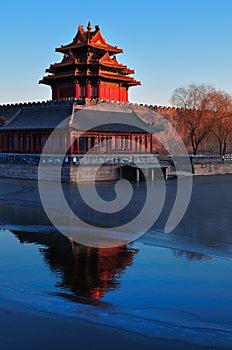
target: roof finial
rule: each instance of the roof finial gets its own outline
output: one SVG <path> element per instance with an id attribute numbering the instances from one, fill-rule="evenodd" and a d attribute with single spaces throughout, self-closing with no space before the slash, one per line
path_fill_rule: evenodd
<path id="1" fill-rule="evenodd" d="M 92 31 L 92 26 L 89 20 L 88 24 L 87 29 L 89 32 Z"/>
<path id="2" fill-rule="evenodd" d="M 79 25 L 78 28 L 78 32 L 83 33 L 84 29 L 84 26 L 83 25 Z"/>

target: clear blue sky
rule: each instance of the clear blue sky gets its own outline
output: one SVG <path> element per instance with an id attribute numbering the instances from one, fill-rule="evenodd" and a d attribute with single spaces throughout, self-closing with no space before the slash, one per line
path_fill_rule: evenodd
<path id="1" fill-rule="evenodd" d="M 119 46 L 125 50 L 123 54 L 118 55 L 118 60 L 135 70 L 135 79 L 142 81 L 142 86 L 131 88 L 130 93 L 130 101 L 135 102 L 162 105 L 170 105 L 169 100 L 173 91 L 177 87 L 191 83 L 209 83 L 232 94 L 232 0 L 154 0 L 132 1 L 121 0 L 111 1 L 94 0 L 82 1 L 65 0 L 48 1 L 7 0 L 1 3 L 1 19 L 0 23 L 1 43 L 1 65 L 0 69 L 1 83 L 0 103 L 46 100 L 51 98 L 50 87 L 37 84 L 50 64 L 61 60 L 62 55 L 54 51 L 56 47 L 69 43 L 76 34 L 78 23 L 86 26 L 89 19 L 93 25 L 99 24 L 103 35 L 110 44 Z"/>

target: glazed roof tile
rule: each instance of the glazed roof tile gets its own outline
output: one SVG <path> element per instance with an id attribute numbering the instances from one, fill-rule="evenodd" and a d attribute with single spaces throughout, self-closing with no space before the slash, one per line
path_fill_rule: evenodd
<path id="1" fill-rule="evenodd" d="M 66 118 L 71 115 L 72 111 L 72 107 L 70 103 L 66 103 L 68 104 L 60 105 L 58 104 L 54 106 L 46 105 L 41 105 L 29 107 L 22 107 L 20 112 L 7 123 L 2 127 L 0 129 L 1 132 L 7 131 L 22 130 L 52 130 Z M 68 120 L 67 123 L 68 126 Z"/>
<path id="2" fill-rule="evenodd" d="M 10 117 L 4 126 L 0 127 L 0 132 L 7 132 L 37 130 L 51 131 L 59 125 L 59 127 L 70 127 L 78 130 L 85 131 L 90 130 L 98 132 L 113 132 L 118 133 L 122 132 L 137 133 L 143 133 L 150 132 L 148 124 L 142 120 L 136 111 L 128 105 L 113 103 L 98 103 L 92 106 L 82 106 L 71 101 L 65 101 L 58 103 L 51 103 L 51 102 L 32 105 L 22 105 L 22 107 L 17 109 L 15 114 Z M 64 124 L 60 125 L 61 121 Z"/>
<path id="3" fill-rule="evenodd" d="M 133 110 L 129 108 L 125 108 L 117 106 L 112 106 L 109 104 L 103 104 L 88 108 L 84 108 L 81 110 L 77 110 L 74 114 L 71 124 L 72 127 L 82 130 L 87 130 L 93 125 L 95 126 L 90 129 L 94 131 L 111 132 L 131 132 L 135 133 L 137 132 L 142 133 L 149 132 L 148 126 Z"/>

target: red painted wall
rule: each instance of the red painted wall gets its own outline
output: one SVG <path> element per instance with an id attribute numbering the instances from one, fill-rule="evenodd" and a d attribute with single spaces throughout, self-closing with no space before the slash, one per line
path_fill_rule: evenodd
<path id="1" fill-rule="evenodd" d="M 78 83 L 73 86 L 64 86 L 53 88 L 52 93 L 52 99 L 69 98 L 84 98 L 82 97 L 91 98 L 95 98 L 128 102 L 128 91 L 125 87 L 113 86 L 101 84 L 97 86 L 93 86 L 90 84 L 88 84 L 81 86 Z"/>
<path id="2" fill-rule="evenodd" d="M 122 102 L 128 102 L 128 90 L 125 88 L 115 86 L 111 86 L 103 85 L 103 84 L 98 86 L 98 98 L 100 99 L 124 101 Z"/>

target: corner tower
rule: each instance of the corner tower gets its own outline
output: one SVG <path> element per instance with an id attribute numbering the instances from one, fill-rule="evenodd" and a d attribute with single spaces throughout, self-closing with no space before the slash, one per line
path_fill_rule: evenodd
<path id="1" fill-rule="evenodd" d="M 108 45 L 101 33 L 100 28 L 97 24 L 94 31 L 89 21 L 86 32 L 81 24 L 78 27 L 78 31 L 71 44 L 69 44 L 55 49 L 64 55 L 60 63 L 51 64 L 46 72 L 51 73 L 38 82 L 51 86 L 52 92 L 52 99 L 69 98 L 93 98 L 128 102 L 128 89 L 132 86 L 140 85 L 141 83 L 130 76 L 135 71 L 130 69 L 125 65 L 119 63 L 115 55 L 124 51 L 116 46 Z"/>

